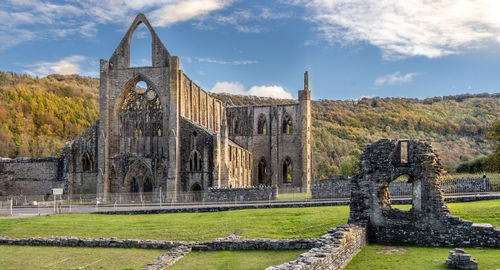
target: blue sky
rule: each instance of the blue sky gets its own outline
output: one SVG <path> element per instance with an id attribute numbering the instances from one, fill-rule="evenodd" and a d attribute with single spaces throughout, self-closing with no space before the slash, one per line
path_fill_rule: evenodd
<path id="1" fill-rule="evenodd" d="M 205 90 L 278 97 L 297 97 L 297 90 L 302 89 L 303 70 L 309 70 L 313 99 L 354 99 L 366 96 L 421 98 L 464 93 L 500 92 L 500 0 L 440 0 L 432 1 L 410 0 L 279 0 L 275 1 L 209 0 L 138 0 L 134 1 L 114 0 L 49 1 L 33 0 L 8 0 L 0 2 L 0 70 L 43 76 L 53 73 L 70 74 L 75 73 L 98 78 L 99 58 L 108 60 L 137 13 L 142 12 L 147 16 L 170 53 L 180 57 L 182 70 Z M 147 65 L 151 60 L 149 33 L 141 26 L 136 32 L 132 41 L 132 64 Z"/>

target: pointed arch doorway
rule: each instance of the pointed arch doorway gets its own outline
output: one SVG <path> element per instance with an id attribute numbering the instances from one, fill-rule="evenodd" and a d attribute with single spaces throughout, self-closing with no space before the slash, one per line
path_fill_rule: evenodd
<path id="1" fill-rule="evenodd" d="M 138 202 L 149 201 L 152 199 L 152 194 L 154 187 L 154 180 L 151 169 L 147 164 L 140 160 L 136 160 L 132 165 L 130 165 L 127 173 L 125 177 L 124 187 L 127 188 L 126 192 L 130 193 L 130 200 L 134 202 Z"/>

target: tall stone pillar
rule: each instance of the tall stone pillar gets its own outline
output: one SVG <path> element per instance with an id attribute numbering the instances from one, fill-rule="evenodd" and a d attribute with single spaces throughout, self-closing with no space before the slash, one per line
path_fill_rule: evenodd
<path id="1" fill-rule="evenodd" d="M 169 129 L 168 138 L 168 152 L 169 158 L 168 165 L 167 188 L 167 193 L 171 196 L 170 200 L 175 202 L 181 189 L 180 188 L 179 170 L 180 166 L 179 158 L 180 158 L 179 124 L 180 100 L 180 88 L 182 85 L 183 72 L 179 67 L 179 58 L 175 56 L 170 57 L 169 76 L 169 95 L 170 95 L 168 108 L 169 112 L 168 131 Z"/>
<path id="2" fill-rule="evenodd" d="M 301 143 L 301 158 L 302 180 L 302 192 L 310 192 L 310 188 L 312 184 L 312 160 L 311 137 L 311 93 L 309 89 L 308 76 L 307 70 L 304 74 L 304 89 L 299 92 L 300 121 Z"/>

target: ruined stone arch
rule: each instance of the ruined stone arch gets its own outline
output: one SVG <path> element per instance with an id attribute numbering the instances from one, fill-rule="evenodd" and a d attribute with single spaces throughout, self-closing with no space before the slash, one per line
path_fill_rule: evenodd
<path id="1" fill-rule="evenodd" d="M 87 151 L 82 155 L 81 161 L 82 169 L 83 172 L 88 172 L 93 171 L 94 165 L 92 154 Z"/>
<path id="2" fill-rule="evenodd" d="M 130 44 L 135 31 L 139 26 L 140 24 L 144 24 L 149 31 L 151 36 L 152 44 L 151 48 L 152 52 L 152 67 L 158 67 L 160 66 L 165 67 L 169 65 L 169 61 L 170 55 L 149 22 L 143 13 L 137 15 L 134 21 L 127 32 L 124 36 L 110 59 L 110 66 L 116 66 L 119 68 L 130 68 Z"/>
<path id="3" fill-rule="evenodd" d="M 285 112 L 285 113 L 282 120 L 282 132 L 285 134 L 291 134 L 293 130 L 293 123 L 292 118 L 289 114 Z"/>
<path id="4" fill-rule="evenodd" d="M 259 162 L 258 165 L 258 184 L 261 185 L 267 184 L 267 163 L 264 157 L 262 157 Z"/>
<path id="5" fill-rule="evenodd" d="M 293 182 L 293 168 L 292 161 L 290 157 L 285 157 L 282 162 L 282 182 L 285 184 L 289 184 Z"/>
<path id="6" fill-rule="evenodd" d="M 126 188 L 126 192 L 134 193 L 135 192 L 140 193 L 149 192 L 153 191 L 154 187 L 154 183 L 155 183 L 151 168 L 146 163 L 146 162 L 141 159 L 137 159 L 130 165 L 126 174 L 123 187 Z"/>
<path id="7" fill-rule="evenodd" d="M 257 134 L 264 135 L 268 134 L 267 133 L 267 119 L 265 115 L 261 113 L 258 119 L 257 132 Z"/>
<path id="8" fill-rule="evenodd" d="M 191 185 L 190 189 L 192 201 L 201 201 L 202 199 L 202 186 L 197 182 L 195 182 L 195 183 Z"/>

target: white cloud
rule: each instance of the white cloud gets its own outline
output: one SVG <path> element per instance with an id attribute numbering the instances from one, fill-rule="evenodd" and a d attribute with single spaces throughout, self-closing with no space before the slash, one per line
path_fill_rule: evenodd
<path id="1" fill-rule="evenodd" d="M 232 4 L 233 0 L 137 0 L 133 1 L 123 0 L 94 0 L 68 1 L 64 3 L 54 0 L 43 1 L 39 0 L 11 0 L 0 3 L 0 37 L 12 37 L 14 41 L 7 38 L 0 38 L 0 49 L 8 48 L 29 40 L 47 38 L 60 38 L 79 34 L 85 37 L 94 37 L 97 33 L 97 25 L 105 23 L 120 23 L 127 26 L 140 11 L 146 14 L 154 26 L 166 26 L 176 23 L 191 20 L 201 20 L 211 13 L 221 10 Z M 15 35 L 18 33 L 25 33 L 22 35 Z"/>
<path id="2" fill-rule="evenodd" d="M 292 95 L 284 90 L 282 86 L 278 86 L 272 85 L 274 86 L 252 86 L 248 92 L 249 95 L 277 98 L 284 99 L 293 99 Z"/>
<path id="3" fill-rule="evenodd" d="M 228 14 L 220 14 L 207 19 L 205 19 L 195 24 L 198 28 L 203 29 L 213 29 L 213 24 L 226 25 L 232 25 L 237 31 L 247 33 L 259 33 L 267 29 L 269 26 L 268 24 L 266 27 L 262 26 L 261 22 L 269 20 L 276 20 L 290 17 L 291 15 L 287 13 L 279 12 L 274 12 L 267 8 L 253 9 L 241 9 L 233 11 Z"/>
<path id="4" fill-rule="evenodd" d="M 387 74 L 383 76 L 376 79 L 374 83 L 374 84 L 378 86 L 382 85 L 387 84 L 391 85 L 399 83 L 404 83 L 411 82 L 413 78 L 414 77 L 418 75 L 418 73 L 413 73 L 401 74 L 400 72 L 396 72 L 392 74 Z"/>
<path id="5" fill-rule="evenodd" d="M 159 9 L 155 10 L 150 13 L 154 25 L 159 26 L 164 26 L 179 22 L 185 21 L 202 16 L 206 15 L 212 12 L 222 9 L 231 4 L 232 1 L 224 0 L 188 0 L 184 1 L 172 1 L 175 3 L 170 3 L 164 6 Z"/>
<path id="6" fill-rule="evenodd" d="M 363 42 L 367 42 L 381 49 L 384 57 L 388 59 L 394 59 L 412 56 L 423 56 L 432 58 L 459 53 L 466 49 L 484 46 L 486 42 L 500 42 L 500 17 L 497 13 L 500 9 L 500 1 L 494 0 L 436 0 L 432 1 L 412 0 L 333 0 L 282 0 L 282 2 L 304 7 L 307 11 L 305 19 L 314 22 L 323 38 L 333 43 L 349 44 Z"/>
<path id="7" fill-rule="evenodd" d="M 210 63 L 228 65 L 240 65 L 257 64 L 258 62 L 259 61 L 251 60 L 237 60 L 229 61 L 217 60 L 209 58 L 197 58 L 198 62 Z"/>
<path id="8" fill-rule="evenodd" d="M 210 91 L 216 93 L 226 93 L 238 95 L 245 95 L 246 93 L 244 87 L 241 83 L 237 82 L 228 82 L 224 81 L 222 82 L 217 82 L 214 86 Z"/>
<path id="9" fill-rule="evenodd" d="M 292 95 L 284 90 L 282 86 L 273 85 L 269 86 L 252 86 L 247 92 L 243 85 L 239 82 L 217 82 L 214 86 L 210 91 L 216 93 L 226 93 L 238 95 L 247 95 L 264 97 L 268 97 L 284 99 L 293 99 Z"/>
<path id="10" fill-rule="evenodd" d="M 66 75 L 73 74 L 82 73 L 81 65 L 86 61 L 88 61 L 86 57 L 79 55 L 73 55 L 54 62 L 49 62 L 43 61 L 28 65 L 24 66 L 28 69 L 22 71 L 32 76 L 44 77 L 51 74 L 59 74 Z"/>

